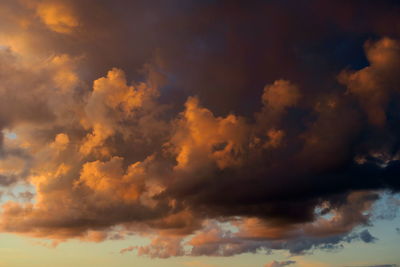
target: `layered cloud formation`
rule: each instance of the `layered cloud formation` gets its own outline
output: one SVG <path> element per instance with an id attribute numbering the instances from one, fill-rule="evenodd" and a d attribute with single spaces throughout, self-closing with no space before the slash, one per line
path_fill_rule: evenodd
<path id="1" fill-rule="evenodd" d="M 368 2 L 362 5 L 357 1 L 311 1 L 307 9 L 296 2 L 295 7 L 276 1 L 251 3 L 199 1 L 136 2 L 44 0 L 40 1 L 5 1 L 0 8 L 0 184 L 5 191 L 15 186 L 29 186 L 34 189 L 1 204 L 0 231 L 54 240 L 55 244 L 73 238 L 97 242 L 139 234 L 152 239 L 149 245 L 126 247 L 121 253 L 135 250 L 141 255 L 165 258 L 172 256 L 199 255 L 228 256 L 248 252 L 268 251 L 278 249 L 300 254 L 315 248 L 332 249 L 352 241 L 375 242 L 377 238 L 357 227 L 371 224 L 371 210 L 382 189 L 397 192 L 400 188 L 399 135 L 400 55 L 399 6 L 391 1 Z M 285 266 L 295 262 L 271 262 L 265 266 Z M 358 21 L 366 22 L 359 25 L 351 14 L 360 10 Z M 398 25 L 389 30 L 387 24 Z"/>

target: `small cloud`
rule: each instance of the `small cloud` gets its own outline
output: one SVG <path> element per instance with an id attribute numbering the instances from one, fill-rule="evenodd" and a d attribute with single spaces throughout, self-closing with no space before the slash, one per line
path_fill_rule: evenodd
<path id="1" fill-rule="evenodd" d="M 381 264 L 376 265 L 372 265 L 356 266 L 343 266 L 346 267 L 396 267 L 399 265 L 395 264 Z"/>
<path id="2" fill-rule="evenodd" d="M 217 266 L 212 264 L 208 264 L 198 261 L 191 261 L 189 262 L 184 262 L 183 265 L 189 267 L 215 267 Z"/>
<path id="3" fill-rule="evenodd" d="M 127 252 L 131 252 L 136 249 L 137 249 L 137 246 L 129 246 L 129 247 L 121 249 L 120 252 L 122 254 L 126 253 Z"/>
<path id="4" fill-rule="evenodd" d="M 287 261 L 283 261 L 279 262 L 277 261 L 273 261 L 263 266 L 265 267 L 281 267 L 289 265 L 296 263 L 296 261 L 292 261 L 291 260 Z"/>
<path id="5" fill-rule="evenodd" d="M 23 192 L 20 192 L 18 195 L 18 199 L 20 199 L 27 202 L 31 201 L 34 197 L 35 195 L 34 193 L 27 191 Z"/>
<path id="6" fill-rule="evenodd" d="M 368 230 L 363 230 L 365 231 L 360 232 L 359 236 L 361 240 L 365 242 L 366 243 L 374 243 L 377 239 L 377 238 L 371 235 Z"/>

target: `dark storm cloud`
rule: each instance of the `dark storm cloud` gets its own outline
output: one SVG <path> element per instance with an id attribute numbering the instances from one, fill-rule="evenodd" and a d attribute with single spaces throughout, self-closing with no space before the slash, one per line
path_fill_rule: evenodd
<path id="1" fill-rule="evenodd" d="M 0 157 L 0 184 L 6 186 L 24 180 L 36 188 L 36 202 L 30 203 L 31 195 L 21 195 L 22 203 L 9 201 L 2 206 L 1 230 L 60 240 L 75 238 L 96 241 L 137 233 L 153 237 L 151 245 L 126 249 L 155 257 L 190 255 L 228 255 L 274 249 L 286 249 L 295 255 L 314 248 L 336 249 L 344 242 L 359 240 L 369 243 L 377 240 L 367 231 L 352 234 L 353 228 L 371 224 L 371 207 L 379 197 L 378 190 L 400 191 L 399 130 L 398 124 L 400 79 L 397 74 L 400 66 L 400 6 L 394 1 L 242 1 L 167 1 L 22 0 L 4 2 L 1 7 L 0 62 Z M 228 233 L 217 224 L 226 222 L 238 228 L 238 232 Z M 8 131 L 16 132 L 16 140 L 3 136 Z"/>

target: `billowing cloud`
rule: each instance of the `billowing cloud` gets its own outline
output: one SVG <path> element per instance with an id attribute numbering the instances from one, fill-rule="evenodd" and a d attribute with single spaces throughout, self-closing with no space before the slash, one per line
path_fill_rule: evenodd
<path id="1" fill-rule="evenodd" d="M 365 47 L 367 58 L 371 65 L 355 72 L 347 71 L 342 72 L 339 77 L 340 81 L 348 86 L 349 92 L 358 97 L 360 102 L 368 116 L 369 121 L 375 125 L 381 125 L 385 123 L 386 119 L 386 109 L 391 95 L 399 90 L 400 81 L 396 71 L 400 66 L 400 46 L 398 42 L 389 38 L 385 38 L 376 42 L 371 41 L 366 43 Z"/>
<path id="2" fill-rule="evenodd" d="M 398 106 L 400 81 L 397 74 L 400 67 L 399 34 L 381 25 L 383 19 L 389 24 L 398 22 L 398 6 L 386 1 L 366 3 L 363 25 L 355 24 L 350 14 L 360 6 L 356 3 L 310 1 L 311 10 L 318 10 L 318 16 L 300 6 L 288 10 L 278 1 L 256 1 L 251 6 L 243 3 L 175 2 L 153 4 L 133 2 L 56 0 L 34 1 L 6 1 L 0 10 L 0 186 L 8 189 L 20 184 L 33 189 L 19 194 L 1 204 L 0 231 L 54 240 L 54 244 L 75 238 L 93 242 L 139 235 L 150 239 L 150 243 L 121 249 L 121 253 L 134 251 L 141 255 L 164 258 L 175 256 L 230 256 L 243 253 L 268 253 L 274 250 L 284 250 L 296 255 L 318 249 L 335 250 L 350 242 L 379 242 L 367 229 L 379 215 L 371 213 L 383 189 L 396 193 L 400 190 Z M 268 266 L 284 266 L 294 262 L 273 262 Z M 300 8 L 306 15 L 294 12 Z"/>
<path id="3" fill-rule="evenodd" d="M 264 88 L 264 92 L 262 96 L 262 99 L 267 109 L 269 109 L 271 113 L 280 113 L 285 110 L 285 109 L 296 105 L 300 97 L 299 89 L 294 85 L 287 81 L 283 80 L 277 80 L 271 85 L 269 85 Z"/>

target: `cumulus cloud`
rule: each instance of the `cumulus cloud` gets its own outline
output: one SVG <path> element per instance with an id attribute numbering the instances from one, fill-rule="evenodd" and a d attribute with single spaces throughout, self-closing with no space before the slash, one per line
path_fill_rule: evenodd
<path id="1" fill-rule="evenodd" d="M 176 169 L 185 169 L 189 168 L 193 171 L 198 168 L 203 168 L 208 164 L 212 162 L 216 163 L 220 169 L 241 163 L 241 155 L 244 148 L 247 137 L 247 126 L 242 118 L 232 115 L 222 118 L 215 117 L 210 110 L 199 106 L 198 99 L 194 98 L 189 98 L 185 105 L 185 109 L 182 120 L 178 122 L 178 128 L 176 133 L 172 138 L 172 145 L 177 154 L 176 158 L 177 164 Z"/>
<path id="2" fill-rule="evenodd" d="M 400 83 L 396 70 L 400 67 L 400 46 L 398 42 L 389 38 L 384 38 L 376 42 L 368 41 L 365 45 L 366 56 L 371 65 L 357 71 L 345 71 L 340 74 L 339 79 L 343 84 L 347 85 L 349 92 L 358 97 L 360 102 L 368 116 L 369 121 L 375 125 L 381 125 L 385 123 L 386 119 L 386 110 L 391 94 L 397 91 Z"/>
<path id="3" fill-rule="evenodd" d="M 329 10 L 312 3 L 322 14 L 304 19 L 297 14 L 282 9 L 278 1 L 256 2 L 251 6 L 234 2 L 226 12 L 225 2 L 209 4 L 192 2 L 182 5 L 178 2 L 151 4 L 123 1 L 116 5 L 113 1 L 6 1 L 0 8 L 0 185 L 8 189 L 21 182 L 35 188 L 1 204 L 0 231 L 51 239 L 57 244 L 72 238 L 95 242 L 138 234 L 150 239 L 150 244 L 122 248 L 121 253 L 132 251 L 152 257 L 191 256 L 229 256 L 244 253 L 267 253 L 273 250 L 286 250 L 295 255 L 318 249 L 335 250 L 350 242 L 374 243 L 377 239 L 369 231 L 358 228 L 371 225 L 376 216 L 371 213 L 382 189 L 399 192 L 398 103 L 399 36 L 388 33 L 387 27 L 379 27 L 381 20 L 397 21 L 397 16 L 365 13 L 367 24 L 355 29 L 352 18 L 338 19 L 344 8 L 358 8 L 354 3 L 344 7 L 336 3 Z M 333 23 L 340 32 L 356 32 L 361 40 L 339 35 L 352 45 L 334 43 L 339 55 L 324 47 L 316 49 L 311 43 L 333 41 L 324 35 Z M 393 9 L 386 1 L 365 4 L 372 10 L 375 4 L 386 11 Z M 362 47 L 363 41 L 367 61 L 353 57 Z M 383 37 L 378 40 L 365 40 L 364 31 Z M 252 20 L 255 10 L 260 12 L 260 23 Z M 271 262 L 280 267 L 291 262 Z M 269 25 L 287 25 L 280 30 Z M 16 138 L 6 137 L 11 131 Z"/>
<path id="4" fill-rule="evenodd" d="M 299 89 L 296 86 L 285 80 L 277 80 L 271 85 L 269 85 L 264 88 L 264 92 L 262 98 L 263 102 L 265 103 L 266 107 L 276 112 L 282 112 L 286 108 L 293 106 L 297 103 L 300 97 Z"/>

